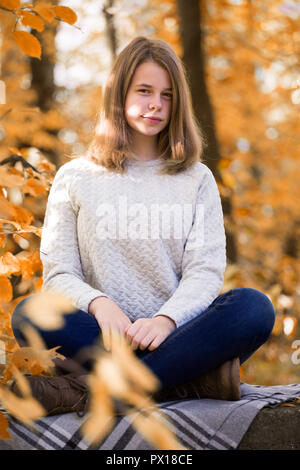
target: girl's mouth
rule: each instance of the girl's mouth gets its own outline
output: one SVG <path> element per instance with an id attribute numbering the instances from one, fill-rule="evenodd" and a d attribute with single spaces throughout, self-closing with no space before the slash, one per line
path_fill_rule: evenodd
<path id="1" fill-rule="evenodd" d="M 150 117 L 144 116 L 144 117 L 147 121 L 151 123 L 156 124 L 162 121 L 160 120 L 162 119 L 158 118 Z"/>

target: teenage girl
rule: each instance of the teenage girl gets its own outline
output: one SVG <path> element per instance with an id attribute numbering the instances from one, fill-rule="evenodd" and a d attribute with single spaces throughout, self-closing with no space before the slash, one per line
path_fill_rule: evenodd
<path id="1" fill-rule="evenodd" d="M 214 176 L 201 159 L 205 141 L 193 113 L 191 99 L 183 64 L 169 45 L 162 40 L 137 37 L 128 44 L 117 57 L 106 85 L 95 137 L 86 154 L 70 161 L 60 167 L 54 179 L 48 200 L 40 251 L 43 268 L 43 288 L 62 292 L 73 299 L 75 312 L 66 316 L 64 328 L 48 331 L 36 327 L 49 349 L 60 344 L 60 352 L 68 358 L 80 361 L 80 353 L 101 339 L 105 348 L 110 349 L 111 332 L 116 331 L 125 336 L 138 358 L 156 374 L 161 384 L 161 399 L 177 396 L 194 396 L 230 400 L 240 400 L 240 381 L 239 368 L 268 338 L 273 328 L 275 313 L 272 303 L 264 293 L 252 288 L 236 288 L 220 294 L 226 263 L 226 241 L 220 196 Z M 77 409 L 79 385 L 73 395 L 70 391 L 81 379 L 67 374 L 57 377 L 30 377 L 31 387 L 50 414 Z M 23 345 L 22 323 L 30 321 L 24 315 L 25 298 L 14 310 L 12 325 L 16 339 Z M 44 396 L 57 395 L 58 388 L 66 391 L 60 395 L 60 406 L 51 404 Z M 43 381 L 43 397 L 39 386 Z"/>

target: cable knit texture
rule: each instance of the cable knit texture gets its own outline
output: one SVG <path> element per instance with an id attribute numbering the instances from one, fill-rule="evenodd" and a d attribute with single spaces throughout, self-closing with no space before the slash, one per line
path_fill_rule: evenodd
<path id="1" fill-rule="evenodd" d="M 142 317 L 151 317 L 161 314 L 172 318 L 179 327 L 205 310 L 219 294 L 223 284 L 223 277 L 226 264 L 226 243 L 223 216 L 219 191 L 213 174 L 205 164 L 198 162 L 188 169 L 176 175 L 162 175 L 159 168 L 164 164 L 161 159 L 146 161 L 129 160 L 125 174 L 114 173 L 101 166 L 81 157 L 70 161 L 61 166 L 56 174 L 49 194 L 44 223 L 40 251 L 43 268 L 43 289 L 59 291 L 71 298 L 75 307 L 87 312 L 91 301 L 96 297 L 105 296 L 113 300 L 132 321 Z"/>

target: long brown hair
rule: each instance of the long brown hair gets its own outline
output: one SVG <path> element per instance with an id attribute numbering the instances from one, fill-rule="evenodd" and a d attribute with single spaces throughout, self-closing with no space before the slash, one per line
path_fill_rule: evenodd
<path id="1" fill-rule="evenodd" d="M 172 85 L 172 106 L 169 124 L 161 131 L 158 137 L 158 148 L 159 156 L 165 160 L 161 173 L 175 174 L 185 170 L 200 160 L 206 143 L 202 132 L 194 115 L 188 82 L 183 64 L 171 47 L 165 41 L 158 39 L 151 39 L 140 36 L 134 39 L 120 52 L 114 63 L 106 84 L 94 137 L 85 155 L 89 159 L 113 171 L 124 172 L 127 158 L 133 158 L 130 149 L 130 128 L 125 118 L 124 109 L 126 96 L 136 69 L 142 62 L 153 61 L 168 71 Z"/>

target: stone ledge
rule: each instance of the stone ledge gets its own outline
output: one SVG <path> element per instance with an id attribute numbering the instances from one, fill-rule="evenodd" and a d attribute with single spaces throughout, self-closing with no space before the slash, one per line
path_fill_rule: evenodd
<path id="1" fill-rule="evenodd" d="M 255 418 L 237 448 L 237 450 L 300 450 L 300 405 L 298 403 L 292 406 L 280 406 L 276 408 L 263 408 Z"/>

